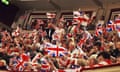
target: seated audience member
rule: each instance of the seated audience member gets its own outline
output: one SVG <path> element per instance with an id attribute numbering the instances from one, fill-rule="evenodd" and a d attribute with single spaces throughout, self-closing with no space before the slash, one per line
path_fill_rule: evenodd
<path id="1" fill-rule="evenodd" d="M 102 51 L 104 52 L 100 52 L 97 57 L 98 62 L 98 66 L 101 66 L 113 64 L 112 63 L 110 59 L 110 54 L 108 52 Z"/>
<path id="2" fill-rule="evenodd" d="M 0 70 L 7 70 L 6 65 L 6 61 L 2 59 L 0 59 Z"/>
<path id="3" fill-rule="evenodd" d="M 116 57 L 120 55 L 120 42 L 117 42 L 116 45 L 116 49 L 113 50 L 112 54 L 115 58 Z"/>

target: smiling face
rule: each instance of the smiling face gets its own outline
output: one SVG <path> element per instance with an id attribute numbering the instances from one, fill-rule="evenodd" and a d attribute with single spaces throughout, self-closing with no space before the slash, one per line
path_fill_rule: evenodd
<path id="1" fill-rule="evenodd" d="M 6 62 L 4 60 L 0 60 L 0 67 L 5 65 Z"/>
<path id="2" fill-rule="evenodd" d="M 70 42 L 69 45 L 69 50 L 73 51 L 72 50 L 76 47 L 75 46 L 73 42 Z"/>
<path id="3" fill-rule="evenodd" d="M 117 42 L 116 44 L 116 48 L 120 49 L 120 42 Z"/>

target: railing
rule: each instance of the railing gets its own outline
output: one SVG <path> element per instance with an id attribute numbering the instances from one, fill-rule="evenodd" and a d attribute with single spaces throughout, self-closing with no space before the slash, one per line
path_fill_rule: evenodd
<path id="1" fill-rule="evenodd" d="M 90 68 L 86 68 L 80 69 L 76 71 L 76 69 L 68 69 L 63 71 L 68 72 L 120 72 L 120 64 L 112 64 L 114 65 L 110 65 L 98 67 Z M 14 71 L 9 71 L 5 70 L 7 71 L 3 70 L 0 70 L 0 72 L 12 72 Z"/>
<path id="2" fill-rule="evenodd" d="M 114 65 L 109 65 L 100 67 L 88 68 L 84 68 L 80 71 L 83 72 L 120 72 L 120 64 L 112 64 Z"/>

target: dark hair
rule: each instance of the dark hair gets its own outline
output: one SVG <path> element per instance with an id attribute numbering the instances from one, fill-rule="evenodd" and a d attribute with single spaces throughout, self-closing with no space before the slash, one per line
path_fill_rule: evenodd
<path id="1" fill-rule="evenodd" d="M 100 52 L 97 57 L 98 59 L 99 56 L 103 56 L 104 59 L 110 59 L 110 54 L 108 52 L 102 51 L 104 52 Z"/>

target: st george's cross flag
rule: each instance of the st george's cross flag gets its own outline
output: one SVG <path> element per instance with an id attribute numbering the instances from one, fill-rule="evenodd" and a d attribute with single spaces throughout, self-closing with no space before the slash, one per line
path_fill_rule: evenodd
<path id="1" fill-rule="evenodd" d="M 83 13 L 84 12 L 74 11 L 73 12 L 73 20 L 78 21 L 80 23 L 84 20 Z"/>
<path id="2" fill-rule="evenodd" d="M 91 18 L 88 17 L 86 13 L 85 15 L 85 12 L 79 11 L 73 11 L 73 20 L 78 22 L 80 24 L 84 26 L 87 26 L 90 22 Z M 93 15 L 94 17 L 94 14 Z"/>
<path id="3" fill-rule="evenodd" d="M 12 36 L 19 36 L 20 34 L 20 27 L 17 26 L 17 28 L 12 34 Z"/>

